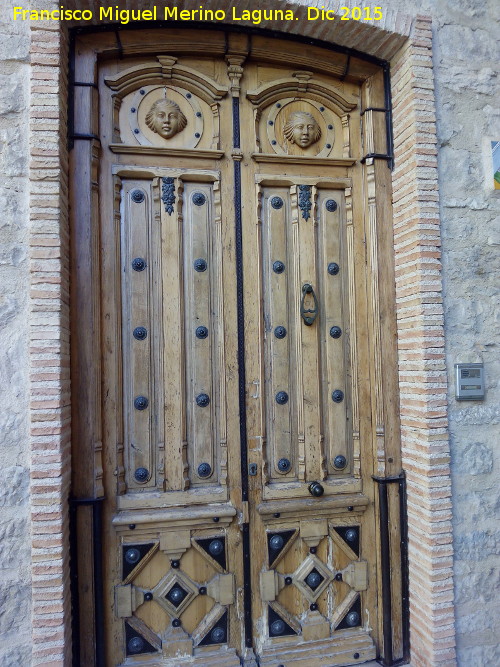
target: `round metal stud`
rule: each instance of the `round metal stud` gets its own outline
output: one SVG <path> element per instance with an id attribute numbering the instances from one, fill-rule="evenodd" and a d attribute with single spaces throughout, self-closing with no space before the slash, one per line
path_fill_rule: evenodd
<path id="1" fill-rule="evenodd" d="M 207 588 L 204 586 L 203 586 L 199 588 L 199 594 L 202 595 L 206 595 L 207 593 Z"/>
<path id="2" fill-rule="evenodd" d="M 271 142 L 272 145 L 276 145 L 277 143 L 277 141 L 273 139 Z"/>
<path id="3" fill-rule="evenodd" d="M 273 621 L 270 626 L 270 631 L 272 635 L 276 636 L 280 635 L 284 632 L 285 628 L 285 622 L 280 619 L 276 619 L 278 620 Z"/>
<path id="4" fill-rule="evenodd" d="M 129 524 L 129 526 L 128 526 L 130 530 L 135 530 L 136 526 L 136 524 Z"/>
<path id="5" fill-rule="evenodd" d="M 280 518 L 281 514 L 278 512 L 274 513 L 273 512 L 273 517 L 276 518 Z"/>
<path id="6" fill-rule="evenodd" d="M 269 120 L 268 123 L 271 127 L 272 126 L 274 125 L 274 122 L 271 120 Z"/>
<path id="7" fill-rule="evenodd" d="M 208 548 L 209 553 L 213 556 L 219 556 L 224 550 L 224 545 L 222 541 L 218 539 L 214 539 L 209 543 Z"/>
<path id="8" fill-rule="evenodd" d="M 136 327 L 133 332 L 133 334 L 134 338 L 138 340 L 142 340 L 146 339 L 147 335 L 147 329 L 144 327 Z"/>
<path id="9" fill-rule="evenodd" d="M 190 99 L 192 97 L 191 93 L 187 93 L 186 96 L 186 98 Z"/>
<path id="10" fill-rule="evenodd" d="M 292 577 L 288 576 L 286 577 L 285 578 L 285 583 L 286 585 L 290 585 L 294 582 L 293 581 Z"/>
<path id="11" fill-rule="evenodd" d="M 225 639 L 225 632 L 224 628 L 220 627 L 215 627 L 212 631 L 210 635 L 210 638 L 213 643 L 222 643 Z"/>
<path id="12" fill-rule="evenodd" d="M 344 398 L 344 394 L 343 391 L 339 390 L 334 390 L 332 393 L 332 400 L 337 403 L 338 403 L 342 402 Z"/>
<path id="13" fill-rule="evenodd" d="M 200 394 L 196 397 L 196 402 L 199 407 L 205 407 L 209 405 L 210 401 L 210 399 L 208 395 L 204 393 Z"/>
<path id="14" fill-rule="evenodd" d="M 312 603 L 310 606 L 310 610 L 312 611 L 316 611 L 318 609 L 318 605 L 316 603 Z"/>
<path id="15" fill-rule="evenodd" d="M 220 519 L 218 518 L 220 517 L 213 517 L 213 522 L 218 523 Z"/>
<path id="16" fill-rule="evenodd" d="M 316 554 L 317 552 L 317 547 L 310 547 L 309 552 L 312 554 Z"/>
<path id="17" fill-rule="evenodd" d="M 283 202 L 282 198 L 278 196 L 273 196 L 270 201 L 273 208 L 278 210 L 282 208 L 283 206 Z"/>
<path id="18" fill-rule="evenodd" d="M 196 206 L 201 206 L 205 204 L 206 200 L 206 198 L 204 194 L 200 192 L 195 192 L 197 193 L 194 193 L 192 198 L 193 202 Z"/>
<path id="19" fill-rule="evenodd" d="M 286 336 L 287 332 L 286 328 L 283 326 L 279 326 L 275 328 L 274 333 L 275 337 L 279 339 L 283 339 Z"/>
<path id="20" fill-rule="evenodd" d="M 149 472 L 146 468 L 142 467 L 140 467 L 136 469 L 134 473 L 134 477 L 137 482 L 142 483 L 146 482 L 149 478 Z"/>
<path id="21" fill-rule="evenodd" d="M 330 149 L 331 148 L 331 144 L 327 143 L 326 146 L 327 149 Z"/>
<path id="22" fill-rule="evenodd" d="M 195 260 L 193 264 L 194 268 L 197 272 L 202 272 L 206 271 L 207 267 L 207 261 L 201 258 L 199 258 Z"/>
<path id="23" fill-rule="evenodd" d="M 346 617 L 346 624 L 350 627 L 354 627 L 358 625 L 359 625 L 359 615 L 357 612 L 353 611 L 349 613 L 348 613 Z"/>
<path id="24" fill-rule="evenodd" d="M 354 510 L 354 507 L 352 506 L 348 506 L 347 509 L 350 513 L 351 512 Z"/>
<path id="25" fill-rule="evenodd" d="M 134 107 L 133 106 L 130 110 L 131 113 L 135 113 L 136 112 L 136 108 Z"/>
<path id="26" fill-rule="evenodd" d="M 334 326 L 330 328 L 330 336 L 335 339 L 339 339 L 342 333 L 342 332 L 341 328 L 337 326 Z"/>
<path id="27" fill-rule="evenodd" d="M 322 106 L 320 108 L 321 113 L 322 112 L 326 109 Z"/>
<path id="28" fill-rule="evenodd" d="M 332 130 L 333 129 L 333 125 L 329 124 L 328 127 L 329 130 Z"/>
<path id="29" fill-rule="evenodd" d="M 174 627 L 179 627 L 181 626 L 181 622 L 180 619 L 176 618 L 174 620 L 173 618 L 172 625 Z"/>
<path id="30" fill-rule="evenodd" d="M 341 455 L 338 455 L 334 458 L 333 465 L 337 470 L 341 470 L 345 468 L 347 464 L 347 460 L 345 456 Z"/>
<path id="31" fill-rule="evenodd" d="M 288 401 L 288 395 L 285 391 L 281 391 L 276 394 L 275 399 L 278 404 L 283 405 L 287 403 Z"/>
<path id="32" fill-rule="evenodd" d="M 195 138 L 200 138 L 201 134 L 200 136 L 200 133 L 196 132 L 195 134 Z"/>
<path id="33" fill-rule="evenodd" d="M 343 577 L 342 578 L 342 574 L 343 573 L 339 572 L 335 575 L 335 580 L 338 581 L 342 581 Z"/>
<path id="34" fill-rule="evenodd" d="M 180 565 L 180 561 L 178 560 L 172 560 L 171 563 L 172 568 L 174 569 L 178 569 Z"/>
<path id="35" fill-rule="evenodd" d="M 125 561 L 131 565 L 135 565 L 140 559 L 140 551 L 136 548 L 129 548 L 125 553 Z"/>
<path id="36" fill-rule="evenodd" d="M 170 590 L 166 597 L 174 606 L 178 606 L 186 596 L 185 592 L 178 585 Z"/>
<path id="37" fill-rule="evenodd" d="M 337 263 L 333 262 L 332 262 L 328 264 L 328 273 L 331 275 L 337 275 L 339 272 L 339 266 Z"/>
<path id="38" fill-rule="evenodd" d="M 145 195 L 143 191 L 139 189 L 136 189 L 131 192 L 131 199 L 136 203 L 140 203 L 145 200 Z"/>
<path id="39" fill-rule="evenodd" d="M 281 108 L 282 104 L 281 106 L 281 103 L 276 103 L 276 107 L 278 108 Z"/>
<path id="40" fill-rule="evenodd" d="M 153 598 L 153 593 L 151 592 L 146 592 L 144 595 L 144 600 L 147 601 L 151 601 Z"/>
<path id="41" fill-rule="evenodd" d="M 284 540 L 282 536 L 280 535 L 273 535 L 269 541 L 269 545 L 271 549 L 277 551 L 282 549 L 284 545 Z"/>
<path id="42" fill-rule="evenodd" d="M 349 542 L 355 542 L 358 536 L 358 533 L 356 529 L 352 528 L 351 528 L 346 531 L 345 535 L 345 539 Z"/>
<path id="43" fill-rule="evenodd" d="M 141 133 L 140 132 L 140 130 L 136 128 L 135 130 L 134 128 L 134 133 L 137 134 Z"/>
<path id="44" fill-rule="evenodd" d="M 144 641 L 141 637 L 135 636 L 130 639 L 127 645 L 128 651 L 130 653 L 141 653 L 144 648 Z"/>
<path id="45" fill-rule="evenodd" d="M 132 262 L 132 266 L 133 270 L 138 272 L 143 271 L 146 267 L 146 263 L 144 259 L 140 258 L 135 258 Z"/>
<path id="46" fill-rule="evenodd" d="M 359 659 L 360 655 L 359 653 L 354 653 L 353 656 L 354 659 Z"/>
<path id="47" fill-rule="evenodd" d="M 318 482 L 313 482 L 309 485 L 308 489 L 311 495 L 315 497 L 319 497 L 323 495 L 324 493 L 324 487 Z"/>
<path id="48" fill-rule="evenodd" d="M 198 326 L 195 332 L 197 338 L 202 339 L 206 339 L 208 336 L 208 328 L 204 326 L 200 326 L 199 328 Z"/>
<path id="49" fill-rule="evenodd" d="M 278 461 L 278 470 L 283 473 L 288 473 L 291 468 L 291 463 L 288 459 L 284 458 L 283 458 Z"/>
<path id="50" fill-rule="evenodd" d="M 198 466 L 197 473 L 200 478 L 206 478 L 210 476 L 212 472 L 212 471 L 211 467 L 209 463 L 203 462 Z"/>
<path id="51" fill-rule="evenodd" d="M 145 90 L 143 89 L 141 89 L 140 92 L 141 95 L 144 95 L 145 94 Z"/>
<path id="52" fill-rule="evenodd" d="M 134 406 L 136 409 L 141 411 L 146 409 L 148 407 L 149 403 L 147 397 L 141 396 L 137 396 L 134 400 Z"/>
<path id="53" fill-rule="evenodd" d="M 284 272 L 285 268 L 285 264 L 281 261 L 275 261 L 273 264 L 273 270 L 275 273 L 280 274 Z"/>
<path id="54" fill-rule="evenodd" d="M 321 574 L 320 576 L 318 572 L 313 571 L 307 576 L 306 580 L 306 584 L 313 590 L 315 590 L 320 584 L 322 579 Z"/>

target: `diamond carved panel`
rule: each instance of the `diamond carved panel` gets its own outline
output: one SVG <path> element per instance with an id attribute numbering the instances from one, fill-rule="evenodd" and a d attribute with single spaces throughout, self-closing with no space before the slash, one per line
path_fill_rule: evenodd
<path id="1" fill-rule="evenodd" d="M 334 579 L 334 574 L 314 555 L 310 554 L 298 568 L 292 576 L 293 582 L 310 603 L 315 602 L 331 583 Z"/>
<path id="2" fill-rule="evenodd" d="M 154 600 L 171 616 L 175 618 L 182 614 L 183 612 L 199 593 L 197 586 L 189 577 L 179 570 L 170 570 L 165 577 L 161 579 L 152 591 Z"/>

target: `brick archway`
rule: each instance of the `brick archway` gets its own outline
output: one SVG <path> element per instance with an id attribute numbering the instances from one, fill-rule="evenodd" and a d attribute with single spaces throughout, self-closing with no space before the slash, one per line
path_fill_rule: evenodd
<path id="1" fill-rule="evenodd" d="M 446 380 L 440 265 L 440 234 L 432 59 L 431 19 L 421 16 L 414 18 L 398 13 L 388 13 L 376 27 L 368 23 L 308 21 L 303 2 L 286 3 L 300 19 L 289 24 L 269 23 L 260 27 L 321 40 L 367 53 L 390 62 L 393 107 L 395 168 L 393 174 L 394 237 L 403 467 L 407 471 L 410 573 L 410 604 L 412 665 L 455 665 L 452 560 L 451 490 L 446 409 Z M 68 160 L 66 144 L 67 78 L 68 28 L 75 26 L 42 21 L 32 23 L 31 40 L 30 210 L 31 284 L 31 463 L 33 631 L 33 665 L 69 665 L 71 656 L 67 505 L 71 472 L 70 449 L 69 307 Z M 78 8 L 96 10 L 99 2 L 78 2 Z M 249 2 L 234 3 L 238 10 L 253 9 Z M 185 0 L 184 7 L 196 9 L 200 3 Z M 205 7 L 217 9 L 215 1 Z M 224 25 L 242 25 L 228 20 Z M 137 1 L 133 7 L 146 5 Z"/>

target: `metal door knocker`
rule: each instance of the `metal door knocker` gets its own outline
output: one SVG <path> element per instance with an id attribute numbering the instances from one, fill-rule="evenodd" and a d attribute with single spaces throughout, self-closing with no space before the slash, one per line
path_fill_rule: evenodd
<path id="1" fill-rule="evenodd" d="M 311 326 L 314 322 L 317 316 L 318 312 L 318 301 L 313 288 L 311 284 L 307 283 L 302 286 L 302 296 L 300 314 L 304 321 L 307 326 Z M 307 295 L 311 295 L 314 304 L 314 308 L 306 308 L 306 302 Z M 311 298 L 307 299 L 310 302 Z M 311 305 L 309 302 L 307 305 Z"/>

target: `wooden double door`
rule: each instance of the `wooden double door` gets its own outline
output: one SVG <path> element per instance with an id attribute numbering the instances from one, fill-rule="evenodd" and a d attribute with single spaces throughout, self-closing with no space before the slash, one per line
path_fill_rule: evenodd
<path id="1" fill-rule="evenodd" d="M 338 78 L 346 64 L 338 54 L 265 37 L 161 30 L 123 35 L 124 58 L 115 59 L 112 36 L 81 37 L 76 80 L 98 86 L 76 88 L 76 133 L 72 164 L 83 180 L 74 184 L 75 266 L 75 385 L 81 390 L 75 414 L 74 489 L 103 497 L 104 580 L 102 593 L 108 665 L 201 666 L 271 665 L 320 667 L 363 663 L 376 657 L 381 642 L 380 579 L 377 507 L 372 476 L 399 470 L 391 311 L 390 262 L 384 255 L 391 234 L 387 163 L 361 157 L 385 151 L 385 118 L 368 108 L 383 106 L 382 76 L 375 66 L 356 61 L 348 77 Z"/>

